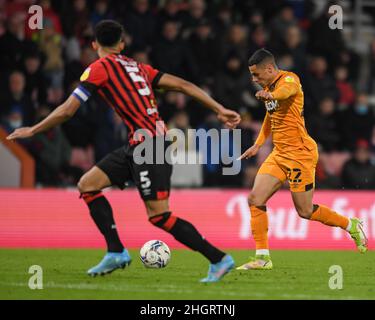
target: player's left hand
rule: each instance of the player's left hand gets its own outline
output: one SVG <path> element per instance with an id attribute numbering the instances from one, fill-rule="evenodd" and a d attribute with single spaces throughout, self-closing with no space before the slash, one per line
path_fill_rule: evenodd
<path id="1" fill-rule="evenodd" d="M 236 112 L 232 110 L 226 109 L 225 108 L 219 112 L 217 116 L 220 121 L 225 124 L 225 126 L 229 128 L 230 129 L 234 129 L 240 123 L 241 119 L 240 115 Z"/>
<path id="2" fill-rule="evenodd" d="M 255 95 L 255 96 L 258 100 L 262 100 L 264 101 L 269 100 L 273 100 L 273 97 L 271 93 L 264 90 L 262 90 L 258 91 Z"/>
<path id="3" fill-rule="evenodd" d="M 12 140 L 24 138 L 28 138 L 33 136 L 34 134 L 31 127 L 23 127 L 15 130 L 14 132 L 7 136 L 6 140 Z"/>

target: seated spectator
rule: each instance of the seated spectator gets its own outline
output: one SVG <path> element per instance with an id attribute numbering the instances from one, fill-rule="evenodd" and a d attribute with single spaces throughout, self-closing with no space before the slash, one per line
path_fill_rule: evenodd
<path id="1" fill-rule="evenodd" d="M 270 33 L 270 42 L 275 50 L 279 50 L 283 45 L 284 38 L 286 34 L 289 27 L 297 25 L 297 21 L 294 15 L 293 9 L 290 5 L 285 5 L 280 11 L 275 18 L 273 18 L 271 22 L 269 27 Z"/>
<path id="2" fill-rule="evenodd" d="M 249 74 L 246 66 L 241 59 L 240 54 L 239 56 L 236 52 L 232 52 L 228 54 L 225 62 L 224 69 L 217 75 L 216 80 L 216 84 L 214 88 L 215 92 L 215 97 L 224 105 L 228 107 L 233 109 L 238 110 L 247 106 L 247 100 L 245 99 L 246 93 L 248 93 L 250 89 L 249 86 Z"/>
<path id="3" fill-rule="evenodd" d="M 62 186 L 66 184 L 64 176 L 68 176 L 67 180 L 72 182 L 73 184 L 77 183 L 83 171 L 69 165 L 71 154 L 71 147 L 60 127 L 56 127 L 34 136 L 30 143 L 30 151 L 36 160 L 36 181 L 44 186 Z M 37 122 L 41 121 L 51 113 L 49 109 L 45 107 L 38 108 L 37 117 Z"/>
<path id="4" fill-rule="evenodd" d="M 46 104 L 47 100 L 47 94 L 48 82 L 44 75 L 42 71 L 41 59 L 40 54 L 36 53 L 31 53 L 26 56 L 24 63 L 23 71 L 25 75 L 26 84 L 25 88 L 25 92 L 32 100 L 37 106 Z"/>
<path id="5" fill-rule="evenodd" d="M 157 42 L 153 48 L 152 55 L 152 61 L 154 62 L 154 66 L 160 69 L 161 71 L 176 75 L 190 80 L 196 78 L 197 69 L 188 46 L 186 44 L 179 36 L 179 31 L 177 23 L 174 21 L 167 21 L 163 27 L 161 39 Z"/>
<path id="6" fill-rule="evenodd" d="M 185 13 L 182 18 L 182 30 L 183 38 L 188 38 L 195 28 L 199 23 L 205 16 L 206 6 L 206 1 L 204 0 L 190 0 L 188 5 L 188 9 Z"/>
<path id="7" fill-rule="evenodd" d="M 336 89 L 337 87 L 339 93 L 338 106 L 339 110 L 346 110 L 350 105 L 354 103 L 355 95 L 354 89 L 348 80 L 348 71 L 346 67 L 344 66 L 340 66 L 335 69 L 335 73 Z"/>
<path id="8" fill-rule="evenodd" d="M 338 93 L 334 81 L 327 71 L 327 62 L 325 58 L 321 56 L 314 56 L 310 62 L 308 72 L 305 79 L 302 83 L 304 87 L 305 93 L 305 102 L 306 106 L 305 111 L 307 116 L 308 113 L 314 113 L 318 111 L 317 108 L 324 97 L 331 97 L 335 102 L 338 98 Z"/>
<path id="9" fill-rule="evenodd" d="M 356 140 L 362 139 L 368 141 L 370 141 L 372 134 L 373 129 L 375 125 L 375 117 L 372 108 L 370 108 L 367 94 L 363 93 L 359 93 L 356 98 L 355 103 L 347 111 L 343 112 L 340 116 L 343 135 L 343 140 L 345 148 L 352 151 L 355 147 Z"/>
<path id="10" fill-rule="evenodd" d="M 166 0 L 164 5 L 161 9 L 158 15 L 158 27 L 163 26 L 166 21 L 172 20 L 177 22 L 178 23 L 182 23 L 183 13 L 181 10 L 181 5 L 179 1 L 177 0 Z M 158 29 L 158 33 L 162 32 Z"/>
<path id="11" fill-rule="evenodd" d="M 334 151 L 340 149 L 341 135 L 340 137 L 339 125 L 334 102 L 330 97 L 326 97 L 320 102 L 318 114 L 313 114 L 309 116 L 307 123 L 308 131 L 312 138 L 314 138 L 319 145 L 321 145 L 322 149 L 327 152 Z"/>
<path id="12" fill-rule="evenodd" d="M 292 71 L 296 72 L 299 76 L 303 78 L 306 67 L 306 52 L 302 37 L 301 30 L 298 26 L 294 25 L 287 28 L 283 40 L 284 45 L 281 51 L 284 55 L 287 54 L 291 56 L 294 62 L 294 66 Z"/>
<path id="13" fill-rule="evenodd" d="M 356 149 L 353 156 L 349 161 L 345 163 L 342 174 L 342 184 L 344 188 L 351 189 L 375 189 L 375 165 L 371 162 L 370 158 L 369 143 L 365 140 L 358 140 L 356 144 Z"/>
<path id="14" fill-rule="evenodd" d="M 24 121 L 22 124 L 28 126 L 34 124 L 35 111 L 34 106 L 30 98 L 25 91 L 25 77 L 23 73 L 19 71 L 15 71 L 10 74 L 9 79 L 9 83 L 8 87 L 9 89 L 4 92 L 4 95 L 1 100 L 0 105 L 1 105 L 0 112 L 0 116 L 3 116 L 7 114 L 15 107 L 19 108 L 22 112 Z"/>
<path id="15" fill-rule="evenodd" d="M 212 29 L 211 25 L 209 21 L 205 19 L 200 21 L 188 40 L 188 44 L 191 49 L 192 55 L 194 59 L 195 63 L 197 67 L 197 73 L 195 81 L 198 84 L 212 83 L 214 81 L 213 77 L 218 67 L 217 54 L 218 48 L 218 44 L 216 40 L 212 34 Z"/>
<path id="16" fill-rule="evenodd" d="M 54 27 L 53 23 L 48 19 L 44 18 L 44 27 L 38 34 L 38 42 L 40 50 L 45 54 L 46 60 L 44 66 L 44 72 L 51 84 L 51 91 L 49 97 L 49 102 L 57 104 L 62 100 L 63 96 L 63 74 L 64 62 L 62 58 L 62 38 L 61 36 Z"/>
<path id="17" fill-rule="evenodd" d="M 1 127 L 9 134 L 18 128 L 22 127 L 24 123 L 22 109 L 18 106 L 13 106 L 9 112 L 3 119 L 1 122 Z"/>
<path id="18" fill-rule="evenodd" d="M 16 13 L 8 18 L 6 31 L 0 38 L 0 72 L 3 73 L 8 72 L 17 68 L 21 68 L 23 59 L 26 53 L 35 49 L 36 48 L 35 44 L 31 41 L 25 38 L 25 22 L 24 15 L 20 13 Z M 2 85 L 4 83 L 0 83 Z"/>
<path id="19" fill-rule="evenodd" d="M 113 17 L 113 12 L 112 12 L 110 7 L 109 6 L 108 0 L 97 0 L 95 3 L 94 10 L 91 15 L 90 21 L 92 25 L 93 26 L 94 26 L 101 21 L 105 19 L 112 19 Z"/>
<path id="20" fill-rule="evenodd" d="M 249 44 L 247 30 L 243 25 L 239 24 L 233 24 L 229 29 L 225 40 L 222 44 L 222 47 L 220 51 L 221 55 L 221 62 L 225 61 L 229 53 L 235 51 L 240 55 L 242 61 L 247 61 L 249 57 Z M 262 26 L 257 29 L 256 34 L 261 39 L 263 38 L 262 31 Z"/>
<path id="21" fill-rule="evenodd" d="M 148 47 L 155 42 L 156 31 L 156 19 L 154 15 L 150 9 L 149 0 L 133 0 L 132 3 L 132 7 L 127 13 L 124 18 L 124 22 L 125 30 L 132 36 L 133 40 L 132 44 L 135 48 L 144 47 Z"/>

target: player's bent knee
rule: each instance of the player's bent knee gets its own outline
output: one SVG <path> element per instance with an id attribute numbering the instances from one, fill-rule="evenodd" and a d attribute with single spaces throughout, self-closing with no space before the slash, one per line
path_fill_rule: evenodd
<path id="1" fill-rule="evenodd" d="M 172 227 L 173 227 L 175 223 L 177 218 L 173 216 L 172 217 L 172 213 L 168 211 L 151 217 L 149 219 L 150 223 L 151 223 L 155 226 L 160 228 L 166 231 L 170 231 Z"/>
<path id="2" fill-rule="evenodd" d="M 312 214 L 312 211 L 307 208 L 296 208 L 296 210 L 298 214 L 301 218 L 308 219 L 310 219 Z"/>
<path id="3" fill-rule="evenodd" d="M 249 206 L 260 206 L 264 205 L 263 201 L 264 202 L 258 194 L 251 191 L 248 197 L 248 202 Z"/>
<path id="4" fill-rule="evenodd" d="M 82 193 L 88 192 L 96 190 L 100 190 L 102 188 L 97 188 L 99 187 L 94 184 L 96 183 L 92 183 L 91 179 L 89 178 L 85 175 L 83 175 L 79 181 L 77 185 L 79 192 Z"/>

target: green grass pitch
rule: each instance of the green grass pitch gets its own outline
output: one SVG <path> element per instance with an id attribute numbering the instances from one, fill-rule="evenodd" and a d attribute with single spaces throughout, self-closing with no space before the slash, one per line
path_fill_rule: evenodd
<path id="1" fill-rule="evenodd" d="M 197 253 L 186 250 L 173 250 L 170 264 L 164 269 L 146 269 L 140 261 L 137 250 L 131 250 L 133 261 L 130 267 L 103 277 L 91 278 L 86 275 L 86 270 L 101 260 L 104 250 L 22 249 L 0 249 L 0 299 L 160 299 L 164 300 L 175 299 L 187 300 L 192 299 L 222 300 L 237 299 L 375 299 L 375 250 L 362 255 L 353 251 L 272 251 L 274 269 L 269 271 L 240 271 L 234 270 L 219 283 L 202 284 L 197 281 L 206 275 L 208 264 L 206 260 Z M 40 265 L 43 269 L 43 290 L 31 290 L 28 286 L 29 277 L 33 276 L 28 272 L 30 265 Z M 331 290 L 328 285 L 329 279 L 332 275 L 328 272 L 331 265 L 340 265 L 343 271 L 343 288 L 339 290 Z M 243 250 L 230 250 L 238 265 L 246 261 L 250 252 Z"/>

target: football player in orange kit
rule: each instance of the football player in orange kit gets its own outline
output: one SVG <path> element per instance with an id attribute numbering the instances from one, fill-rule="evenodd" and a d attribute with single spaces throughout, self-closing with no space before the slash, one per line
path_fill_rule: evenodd
<path id="1" fill-rule="evenodd" d="M 295 208 L 300 217 L 320 222 L 329 226 L 339 227 L 350 233 L 358 249 L 362 253 L 367 252 L 367 240 L 362 227 L 362 222 L 356 218 L 348 218 L 335 212 L 331 209 L 323 205 L 312 203 L 315 181 L 315 170 L 318 159 L 317 143 L 308 135 L 304 122 L 303 111 L 304 98 L 301 84 L 297 75 L 292 72 L 279 70 L 275 62 L 274 55 L 265 49 L 258 49 L 250 58 L 248 64 L 253 81 L 264 88 L 256 93 L 256 98 L 264 101 L 266 109 L 266 115 L 260 132 L 253 146 L 244 152 L 239 159 L 254 157 L 269 135 L 272 135 L 273 150 L 261 166 L 256 176 L 253 188 L 248 199 L 251 215 L 251 229 L 256 245 L 256 256 L 246 263 L 236 269 L 242 270 L 261 269 L 272 269 L 273 265 L 269 254 L 268 235 L 268 219 L 266 211 L 266 203 L 282 185 L 287 178 Z"/>

